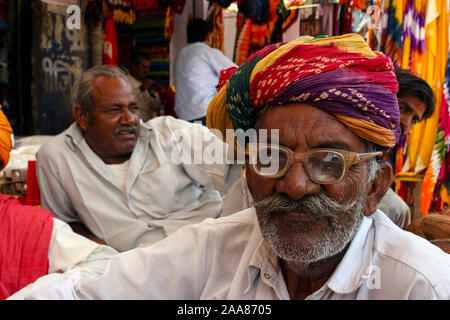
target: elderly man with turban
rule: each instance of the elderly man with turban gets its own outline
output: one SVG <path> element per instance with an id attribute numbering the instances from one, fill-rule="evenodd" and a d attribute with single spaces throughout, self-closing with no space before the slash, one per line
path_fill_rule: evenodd
<path id="1" fill-rule="evenodd" d="M 187 226 L 152 246 L 133 250 L 114 256 L 102 277 L 86 277 L 77 282 L 67 280 L 30 294 L 28 298 L 134 299 L 450 299 L 450 256 L 427 241 L 397 227 L 376 207 L 392 181 L 392 170 L 389 164 L 380 161 L 381 150 L 394 146 L 399 136 L 399 110 L 396 98 L 397 83 L 391 61 L 381 53 L 372 52 L 361 36 L 351 34 L 345 36 L 325 38 L 302 37 L 288 43 L 271 45 L 252 56 L 226 80 L 208 108 L 208 125 L 221 129 L 258 129 L 258 140 L 249 142 L 245 149 L 248 155 L 245 173 L 248 191 L 254 201 L 252 207 L 226 217 L 206 220 L 199 224 Z M 268 143 L 260 137 L 264 130 L 268 130 Z"/>
<path id="2" fill-rule="evenodd" d="M 64 277 L 77 277 L 88 274 L 100 274 L 104 269 L 109 258 L 118 252 L 111 248 L 98 244 L 73 232 L 67 224 L 53 217 L 52 213 L 44 209 L 22 204 L 13 196 L 0 194 L 0 301 L 6 298 L 28 285 L 34 288 L 40 287 L 31 283 L 43 276 L 52 273 L 41 284 L 47 284 L 58 279 L 64 271 Z M 4 169 L 8 163 L 12 146 L 11 135 L 12 129 L 9 122 L 0 108 L 0 170 Z"/>

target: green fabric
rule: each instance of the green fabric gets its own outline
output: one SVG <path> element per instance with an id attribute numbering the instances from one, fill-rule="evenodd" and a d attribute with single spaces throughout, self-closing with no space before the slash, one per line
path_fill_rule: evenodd
<path id="1" fill-rule="evenodd" d="M 256 110 L 253 109 L 252 102 L 249 95 L 250 87 L 250 76 L 256 64 L 261 59 L 255 58 L 250 61 L 248 60 L 241 65 L 241 66 L 231 77 L 228 84 L 225 105 L 230 119 L 235 129 L 241 129 L 245 130 L 252 128 L 256 119 Z"/>

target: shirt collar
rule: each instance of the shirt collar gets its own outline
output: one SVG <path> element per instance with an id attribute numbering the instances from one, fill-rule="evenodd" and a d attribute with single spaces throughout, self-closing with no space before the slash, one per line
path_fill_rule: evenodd
<path id="1" fill-rule="evenodd" d="M 73 122 L 67 130 L 66 129 L 65 135 L 70 141 L 69 145 L 73 148 L 75 146 L 79 147 L 81 140 L 85 139 L 84 138 L 81 129 L 78 124 L 77 122 Z"/>
<path id="2" fill-rule="evenodd" d="M 252 254 L 247 267 L 248 285 L 242 294 L 246 294 L 255 284 L 256 279 L 260 276 L 261 280 L 267 285 L 273 288 L 275 292 L 280 299 L 289 299 L 289 296 L 286 285 L 283 279 L 282 273 L 277 254 L 273 250 L 263 239 L 256 217 L 256 212 L 254 208 L 252 208 L 254 212 L 255 226 L 253 233 L 250 237 L 247 249 L 253 250 L 253 254 Z"/>
<path id="3" fill-rule="evenodd" d="M 90 147 L 84 137 L 82 131 L 77 122 L 74 122 L 65 132 L 66 141 L 70 147 L 76 152 L 76 148 L 81 155 L 82 155 L 89 165 L 93 168 L 107 180 L 114 185 L 117 185 L 112 173 L 110 169 L 96 153 Z M 146 158 L 138 155 L 146 154 L 147 152 L 152 127 L 150 124 L 144 123 L 140 119 L 140 132 L 139 137 L 130 159 L 130 163 L 129 167 L 130 173 L 129 177 L 126 182 L 126 191 L 127 194 L 139 173 L 139 170 L 142 166 Z"/>
<path id="4" fill-rule="evenodd" d="M 327 286 L 333 291 L 340 294 L 347 294 L 356 291 L 361 285 L 364 279 L 370 271 L 372 252 L 374 237 L 374 232 L 372 227 L 373 219 L 364 216 L 360 226 L 343 258 L 327 282 Z"/>

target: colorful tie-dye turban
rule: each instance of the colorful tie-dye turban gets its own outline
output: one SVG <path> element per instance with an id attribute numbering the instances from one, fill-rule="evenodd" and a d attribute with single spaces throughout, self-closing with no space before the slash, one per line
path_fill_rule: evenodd
<path id="1" fill-rule="evenodd" d="M 392 147 L 397 143 L 400 133 L 399 121 L 400 113 L 396 96 L 398 85 L 391 60 L 381 53 L 372 51 L 361 36 L 356 34 L 347 34 L 342 36 L 313 38 L 308 36 L 303 36 L 291 42 L 270 45 L 248 58 L 231 76 L 228 81 L 220 80 L 222 86 L 209 105 L 207 116 L 207 127 L 221 130 L 224 135 L 226 129 L 241 129 L 246 130 L 254 127 L 259 110 L 268 105 L 281 105 L 295 101 L 312 105 L 332 114 L 360 137 L 386 148 Z M 229 75 L 231 70 L 221 75 Z"/>
<path id="2" fill-rule="evenodd" d="M 12 142 L 11 137 L 12 129 L 10 124 L 7 118 L 1 109 L 1 104 L 0 107 L 0 159 L 2 163 L 2 165 L 0 165 L 0 170 L 3 170 L 9 162 L 10 154 L 12 147 Z"/>

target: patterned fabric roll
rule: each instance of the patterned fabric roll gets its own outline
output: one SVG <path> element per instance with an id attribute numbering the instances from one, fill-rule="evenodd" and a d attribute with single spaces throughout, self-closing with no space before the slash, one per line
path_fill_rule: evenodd
<path id="1" fill-rule="evenodd" d="M 221 79 L 222 86 L 210 104 L 207 115 L 207 123 L 209 127 L 218 129 L 225 133 L 226 129 L 246 129 L 253 128 L 259 111 L 268 105 L 282 105 L 296 101 L 320 108 L 334 115 L 351 130 L 360 137 L 386 148 L 392 147 L 397 143 L 400 133 L 399 121 L 400 115 L 396 96 L 398 85 L 391 60 L 381 53 L 372 51 L 361 36 L 356 34 L 347 34 L 342 36 L 313 38 L 308 36 L 303 36 L 291 42 L 270 45 L 248 58 L 231 76 L 228 81 Z M 231 72 L 223 72 L 222 75 L 230 75 Z"/>

